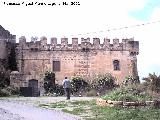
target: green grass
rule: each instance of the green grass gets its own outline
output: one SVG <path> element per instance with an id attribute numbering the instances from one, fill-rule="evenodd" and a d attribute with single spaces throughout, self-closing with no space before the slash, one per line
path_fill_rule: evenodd
<path id="1" fill-rule="evenodd" d="M 136 109 L 130 108 L 123 108 L 107 107 L 100 107 L 96 106 L 92 108 L 92 112 L 95 113 L 92 115 L 96 115 L 92 118 L 88 118 L 85 120 L 160 120 L 160 109 L 154 109 L 140 108 Z"/>
<path id="2" fill-rule="evenodd" d="M 43 107 L 56 108 L 63 108 L 67 107 L 67 104 L 66 103 L 58 102 L 60 103 L 56 103 L 46 104 L 41 104 L 38 106 Z"/>
<path id="3" fill-rule="evenodd" d="M 68 105 L 65 103 L 59 103 L 55 104 L 51 104 L 51 106 L 49 107 L 54 108 L 64 108 Z"/>
<path id="4" fill-rule="evenodd" d="M 149 108 L 145 107 L 138 108 L 134 108 L 110 107 L 103 107 L 96 105 L 96 101 L 94 100 L 90 100 L 92 101 L 73 101 L 63 102 L 48 104 L 42 104 L 39 106 L 46 106 L 50 108 L 61 108 L 62 111 L 68 113 L 80 116 L 86 120 L 160 120 L 160 109 Z M 72 106 L 72 110 L 71 108 Z"/>
<path id="5" fill-rule="evenodd" d="M 92 104 L 91 101 L 73 101 L 69 103 L 73 104 L 71 105 L 76 105 L 83 106 Z"/>
<path id="6" fill-rule="evenodd" d="M 48 107 L 50 105 L 48 104 L 39 104 L 39 107 Z"/>
<path id="7" fill-rule="evenodd" d="M 62 109 L 63 112 L 65 112 L 76 115 L 79 115 L 85 112 L 84 110 L 86 110 L 82 107 L 76 107 L 78 108 L 74 108 L 73 110 Z"/>

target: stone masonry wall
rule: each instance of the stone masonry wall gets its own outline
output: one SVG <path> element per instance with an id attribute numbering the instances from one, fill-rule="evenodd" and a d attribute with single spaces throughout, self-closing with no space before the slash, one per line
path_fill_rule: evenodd
<path id="1" fill-rule="evenodd" d="M 0 24 L 0 71 L 5 71 L 6 70 L 7 62 L 8 57 L 7 59 L 9 53 L 9 49 L 10 45 L 9 47 L 8 43 L 15 43 L 16 39 L 16 36 L 11 34 L 10 33 L 7 29 L 6 31 Z"/>
<path id="2" fill-rule="evenodd" d="M 40 86 L 43 82 L 43 76 L 46 71 L 53 71 L 53 61 L 60 61 L 60 71 L 56 71 L 56 82 L 61 84 L 65 76 L 67 76 L 70 78 L 74 76 L 81 76 L 85 78 L 89 81 L 97 74 L 101 74 L 110 73 L 117 78 L 117 84 L 121 83 L 124 78 L 129 75 L 138 75 L 137 70 L 137 60 L 136 56 L 139 52 L 139 42 L 132 39 L 134 38 L 128 39 L 123 39 L 121 43 L 119 43 L 119 39 L 114 39 L 112 44 L 110 44 L 110 39 L 105 38 L 103 44 L 100 44 L 100 38 L 93 38 L 93 43 L 94 44 L 90 43 L 90 38 L 84 39 L 83 37 L 81 40 L 81 44 L 78 44 L 78 38 L 72 38 L 72 44 L 68 44 L 68 38 L 61 38 L 61 44 L 57 44 L 57 38 L 51 38 L 51 44 L 47 44 L 47 38 L 42 37 L 40 41 L 30 42 L 26 42 L 26 38 L 23 36 L 19 39 L 19 43 L 17 47 L 17 59 L 18 63 L 19 71 L 23 76 L 23 80 L 22 81 L 26 82 L 31 79 L 37 79 Z M 113 61 L 115 60 L 119 60 L 120 70 L 114 70 Z"/>

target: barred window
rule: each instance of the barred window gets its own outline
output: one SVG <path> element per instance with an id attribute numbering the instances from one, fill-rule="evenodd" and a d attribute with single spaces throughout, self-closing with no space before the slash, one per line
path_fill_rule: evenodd
<path id="1" fill-rule="evenodd" d="M 53 61 L 53 71 L 60 71 L 60 61 Z"/>
<path id="2" fill-rule="evenodd" d="M 114 60 L 113 63 L 114 70 L 120 70 L 120 64 L 119 60 Z"/>

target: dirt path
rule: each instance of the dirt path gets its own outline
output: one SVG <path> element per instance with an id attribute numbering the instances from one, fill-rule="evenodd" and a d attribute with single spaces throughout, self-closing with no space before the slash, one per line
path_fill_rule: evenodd
<path id="1" fill-rule="evenodd" d="M 39 105 L 37 104 L 46 103 L 52 103 L 61 101 L 65 101 L 65 98 L 63 97 L 41 97 L 29 98 L 22 97 L 18 98 L 1 98 L 0 101 L 0 120 L 81 120 L 81 118 L 80 117 L 65 113 L 62 112 L 57 110 L 50 110 L 37 107 Z M 75 97 L 70 99 L 73 101 L 76 100 L 89 100 L 94 98 L 84 98 L 80 97 L 80 98 Z"/>

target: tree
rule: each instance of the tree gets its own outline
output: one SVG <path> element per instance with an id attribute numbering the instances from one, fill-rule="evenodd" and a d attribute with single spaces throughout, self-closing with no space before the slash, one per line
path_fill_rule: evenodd
<path id="1" fill-rule="evenodd" d="M 142 79 L 146 82 L 144 84 L 151 90 L 155 92 L 159 92 L 160 90 L 160 74 L 158 77 L 154 72 L 153 74 L 149 73 L 148 77 Z"/>

